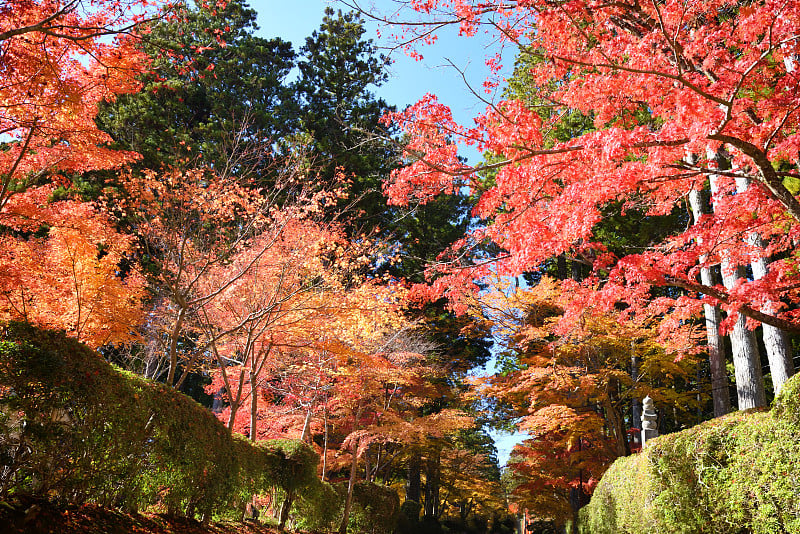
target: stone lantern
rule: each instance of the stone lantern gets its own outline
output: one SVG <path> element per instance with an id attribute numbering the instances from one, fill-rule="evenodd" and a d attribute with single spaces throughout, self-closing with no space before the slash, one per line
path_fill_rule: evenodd
<path id="1" fill-rule="evenodd" d="M 656 425 L 657 415 L 655 411 L 653 399 L 646 395 L 642 402 L 643 407 L 642 414 L 642 429 L 641 434 L 642 448 L 652 439 L 658 436 L 657 423 Z"/>

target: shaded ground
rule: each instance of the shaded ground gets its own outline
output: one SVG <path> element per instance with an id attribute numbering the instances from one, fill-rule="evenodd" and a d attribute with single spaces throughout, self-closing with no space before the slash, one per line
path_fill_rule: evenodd
<path id="1" fill-rule="evenodd" d="M 238 523 L 234 522 L 214 523 L 204 526 L 198 521 L 161 515 L 141 514 L 132 515 L 91 505 L 79 506 L 57 507 L 49 503 L 29 500 L 11 503 L 0 502 L 0 534 L 277 534 L 277 529 L 251 523 Z"/>

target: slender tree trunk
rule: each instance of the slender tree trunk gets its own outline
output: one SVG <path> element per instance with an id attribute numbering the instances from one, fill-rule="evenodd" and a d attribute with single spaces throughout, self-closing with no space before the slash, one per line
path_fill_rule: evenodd
<path id="1" fill-rule="evenodd" d="M 324 423 L 323 452 L 321 480 L 324 482 L 326 477 L 327 461 L 328 430 L 328 419 L 327 402 L 327 398 L 323 409 Z"/>
<path id="2" fill-rule="evenodd" d="M 233 393 L 229 388 L 229 396 L 232 398 L 231 403 L 231 408 L 228 423 L 228 428 L 230 432 L 232 432 L 238 410 L 242 405 L 242 400 L 243 386 L 245 378 L 245 369 L 242 367 L 239 373 L 237 390 L 235 399 L 233 397 Z M 226 377 L 226 384 L 228 384 Z"/>
<path id="3" fill-rule="evenodd" d="M 579 520 L 579 512 L 580 508 L 574 508 L 573 506 L 572 513 L 572 521 L 570 527 L 570 534 L 579 534 L 578 526 Z"/>
<path id="4" fill-rule="evenodd" d="M 407 465 L 407 471 L 406 494 L 405 500 L 420 503 L 421 501 L 421 458 L 415 451 L 410 458 Z"/>
<path id="5" fill-rule="evenodd" d="M 257 404 L 258 400 L 256 378 L 257 380 L 256 373 L 250 371 L 249 376 L 251 391 L 250 422 L 250 440 L 255 442 L 257 434 Z"/>
<path id="6" fill-rule="evenodd" d="M 753 332 L 747 329 L 745 316 L 740 313 L 730 336 L 733 350 L 733 357 L 739 410 L 766 406 L 766 398 L 760 361 L 760 357 Z M 730 288 L 738 277 L 734 275 L 723 276 L 723 280 L 734 281 L 725 283 L 726 287 Z"/>
<path id="7" fill-rule="evenodd" d="M 303 428 L 301 433 L 300 440 L 302 442 L 309 438 L 309 442 L 311 441 L 310 436 L 310 425 L 312 417 L 312 409 L 313 408 L 309 407 L 305 419 Z"/>
<path id="8" fill-rule="evenodd" d="M 349 521 L 349 517 L 352 504 L 352 499 L 354 487 L 356 479 L 357 469 L 357 461 L 358 443 L 356 440 L 353 445 L 351 445 L 352 458 L 347 492 L 345 500 L 342 522 L 338 532 L 340 534 L 346 534 Z"/>
<path id="9" fill-rule="evenodd" d="M 239 407 L 238 402 L 232 401 L 230 406 L 230 410 L 227 425 L 229 432 L 232 432 L 235 420 L 236 415 Z"/>
<path id="10" fill-rule="evenodd" d="M 794 373 L 793 355 L 791 345 L 786 332 L 773 326 L 762 323 L 763 333 L 763 338 L 768 358 L 773 388 L 776 395 L 781 391 L 783 385 Z M 762 278 L 768 273 L 767 264 L 762 257 L 751 262 L 751 266 L 755 280 Z M 774 307 L 773 303 L 768 303 L 761 311 L 768 313 L 774 313 Z"/>
<path id="11" fill-rule="evenodd" d="M 611 392 L 616 388 L 615 381 L 609 381 L 608 389 L 606 397 L 603 401 L 603 409 L 606 422 L 615 441 L 615 452 L 617 456 L 622 457 L 630 455 L 630 448 L 627 439 L 627 435 L 624 421 L 620 412 L 614 405 L 614 397 Z"/>
<path id="12" fill-rule="evenodd" d="M 178 364 L 177 347 L 179 338 L 182 331 L 182 326 L 185 314 L 185 308 L 180 308 L 176 321 L 170 334 L 169 360 L 170 359 L 168 374 L 166 382 L 168 386 L 172 387 L 174 383 Z"/>
<path id="13" fill-rule="evenodd" d="M 284 531 L 295 496 L 294 491 L 287 491 L 284 499 L 281 505 L 279 517 L 279 524 L 278 528 L 280 532 Z"/>
<path id="14" fill-rule="evenodd" d="M 760 357 L 754 335 L 746 327 L 746 317 L 738 313 L 738 318 L 730 335 L 735 373 L 738 404 L 738 408 L 742 410 L 766 405 L 766 398 L 760 361 Z M 740 277 L 738 266 L 733 265 L 723 256 L 722 265 L 723 285 L 729 290 L 733 288 Z M 717 163 L 719 168 L 727 168 L 727 159 L 722 153 L 712 154 Z M 718 177 L 710 174 L 709 178 L 712 195 L 718 194 Z"/>
<path id="15" fill-rule="evenodd" d="M 632 427 L 641 430 L 641 407 L 638 400 L 632 397 L 631 402 Z M 639 376 L 639 369 L 638 358 L 635 353 L 635 344 L 632 340 L 631 345 L 631 378 L 634 385 L 638 384 Z"/>
<path id="16" fill-rule="evenodd" d="M 721 320 L 721 314 L 719 306 L 704 304 L 704 311 L 707 337 L 712 396 L 715 417 L 719 417 L 730 412 L 730 397 L 727 374 L 725 363 L 726 357 L 724 343 L 719 331 Z M 702 196 L 699 191 L 692 190 L 689 195 L 689 199 L 695 223 L 697 224 L 704 211 Z M 712 274 L 709 268 L 703 267 L 700 274 L 702 285 L 714 286 Z M 703 255 L 699 260 L 703 262 L 707 259 Z"/>

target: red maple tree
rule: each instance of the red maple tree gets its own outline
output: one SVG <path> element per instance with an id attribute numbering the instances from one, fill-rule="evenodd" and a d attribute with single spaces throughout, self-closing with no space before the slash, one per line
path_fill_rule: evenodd
<path id="1" fill-rule="evenodd" d="M 489 262 L 439 265 L 441 276 L 423 293 L 448 294 L 457 302 L 473 281 L 493 273 L 516 274 L 537 269 L 546 259 L 561 254 L 591 261 L 594 275 L 570 288 L 577 295 L 564 317 L 567 321 L 588 306 L 603 310 L 627 305 L 626 317 L 664 316 L 662 333 L 668 337 L 677 325 L 702 312 L 702 304 L 719 305 L 729 314 L 722 327 L 730 330 L 741 316 L 787 331 L 800 332 L 797 256 L 792 252 L 800 235 L 800 204 L 785 180 L 798 178 L 800 95 L 798 71 L 800 3 L 792 0 L 765 1 L 746 5 L 731 1 L 602 2 L 592 1 L 442 2 L 411 3 L 426 24 L 407 26 L 412 38 L 438 24 L 459 24 L 462 35 L 472 36 L 484 25 L 497 31 L 501 43 L 512 44 L 539 58 L 529 72 L 532 83 L 548 87 L 545 117 L 516 99 L 490 104 L 470 128 L 455 123 L 448 108 L 431 95 L 391 117 L 410 137 L 405 155 L 412 163 L 396 172 L 386 192 L 399 205 L 469 185 L 479 198 L 472 213 L 486 222 L 457 246 L 461 248 L 490 241 L 504 251 Z M 615 257 L 594 236 L 607 205 L 641 210 L 648 216 L 668 214 L 692 192 L 710 188 L 713 193 L 713 213 L 696 217 L 696 223 L 639 253 Z M 594 119 L 594 130 L 554 143 L 549 133 L 567 110 L 578 110 Z M 494 154 L 494 162 L 473 168 L 458 159 L 455 139 Z M 701 270 L 722 264 L 725 285 L 699 280 Z M 736 267 L 760 262 L 768 266 L 752 279 L 736 276 Z M 681 288 L 654 300 L 651 287 Z M 480 170 L 496 172 L 491 181 L 483 179 Z M 740 389 L 740 407 L 746 404 Z"/>

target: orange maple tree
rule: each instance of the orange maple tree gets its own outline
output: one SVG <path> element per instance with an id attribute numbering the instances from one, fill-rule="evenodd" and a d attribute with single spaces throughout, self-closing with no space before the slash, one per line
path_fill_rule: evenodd
<path id="1" fill-rule="evenodd" d="M 132 241 L 115 230 L 113 221 L 96 206 L 75 201 L 48 202 L 53 187 L 39 187 L 49 177 L 63 186 L 67 173 L 118 167 L 137 158 L 135 153 L 115 151 L 105 145 L 112 140 L 97 128 L 94 119 L 100 102 L 139 88 L 134 76 L 144 69 L 143 56 L 133 48 L 136 27 L 149 17 L 147 0 L 53 1 L 8 0 L 0 5 L 0 122 L 0 225 L 4 226 L 0 283 L 2 287 L 2 319 L 26 320 L 42 326 L 62 329 L 93 346 L 132 340 L 141 307 L 142 281 L 136 269 L 124 258 L 132 252 Z"/>
<path id="2" fill-rule="evenodd" d="M 546 517 L 570 519 L 585 501 L 576 500 L 576 495 L 589 495 L 605 470 L 616 458 L 630 454 L 632 446 L 627 414 L 633 404 L 649 394 L 660 407 L 691 416 L 696 406 L 697 390 L 692 387 L 678 387 L 692 377 L 696 362 L 690 353 L 669 353 L 654 340 L 656 336 L 650 329 L 621 321 L 616 314 L 598 314 L 590 309 L 567 329 L 560 319 L 571 296 L 565 293 L 557 282 L 545 276 L 535 288 L 486 292 L 470 311 L 489 323 L 503 359 L 508 362 L 506 372 L 475 379 L 479 392 L 495 406 L 502 406 L 508 416 L 518 421 L 517 428 L 531 436 L 515 449 L 511 465 L 516 483 L 515 495 L 531 509 Z"/>
<path id="3" fill-rule="evenodd" d="M 274 226 L 252 239 L 248 246 L 223 265 L 213 265 L 204 281 L 213 290 L 221 285 L 219 280 L 231 280 L 219 293 L 217 297 L 204 302 L 198 313 L 202 330 L 215 359 L 214 380 L 210 389 L 224 392 L 229 428 L 248 434 L 254 440 L 266 432 L 260 423 L 259 393 L 266 389 L 276 370 L 291 354 L 305 351 L 319 342 L 323 330 L 318 324 L 330 318 L 330 309 L 339 306 L 325 263 L 329 259 L 324 253 L 330 247 L 342 242 L 342 236 L 310 220 L 293 220 Z M 249 420 L 237 419 L 239 408 L 249 403 Z"/>
<path id="4" fill-rule="evenodd" d="M 21 320 L 46 328 L 58 329 L 93 347 L 111 343 L 125 343 L 138 338 L 138 324 L 142 317 L 142 301 L 145 296 L 145 281 L 132 259 L 136 239 L 116 231 L 113 221 L 92 204 L 70 200 L 49 203 L 50 187 L 39 187 L 17 194 L 4 207 L 2 220 L 7 231 L 0 238 L 0 321 Z"/>
<path id="5" fill-rule="evenodd" d="M 339 416 L 339 429 L 345 436 L 340 448 L 347 453 L 342 456 L 350 462 L 345 510 L 339 533 L 345 534 L 352 493 L 357 478 L 359 459 L 364 463 L 367 477 L 374 476 L 402 445 L 419 444 L 430 438 L 441 437 L 472 425 L 472 419 L 457 409 L 445 409 L 430 415 L 420 415 L 417 408 L 430 399 L 436 391 L 424 380 L 431 371 L 424 363 L 424 357 L 420 354 L 388 350 L 391 346 L 391 342 L 381 350 L 344 352 L 338 370 L 334 397 L 331 402 L 331 411 Z"/>
<path id="6" fill-rule="evenodd" d="M 134 77 L 144 69 L 144 56 L 134 47 L 136 27 L 148 18 L 148 0 L 54 1 L 9 0 L 0 5 L 0 44 L 4 48 L 0 60 L 0 133 L 3 137 L 4 150 L 0 151 L 0 209 L 13 193 L 40 176 L 57 171 L 77 172 L 117 167 L 136 158 L 135 153 L 115 151 L 105 146 L 112 139 L 97 128 L 94 121 L 100 101 L 112 99 L 118 94 L 137 90 L 139 86 Z"/>

